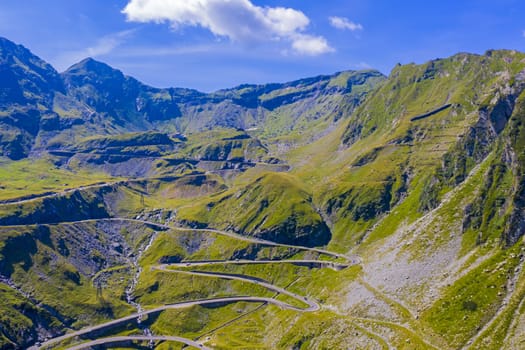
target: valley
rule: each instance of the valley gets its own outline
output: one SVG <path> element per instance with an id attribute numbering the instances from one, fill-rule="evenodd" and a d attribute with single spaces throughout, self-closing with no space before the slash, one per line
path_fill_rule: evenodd
<path id="1" fill-rule="evenodd" d="M 373 70 L 349 71 L 279 84 L 244 85 L 207 94 L 192 89 L 150 87 L 101 62 L 87 58 L 61 73 L 23 47 L 0 37 L 0 293 L 0 349 L 146 349 L 518 349 L 525 345 L 525 273 L 525 213 L 524 188 L 525 54 L 509 50 L 488 51 L 482 55 L 462 53 L 422 64 L 397 65 L 388 76 Z"/>

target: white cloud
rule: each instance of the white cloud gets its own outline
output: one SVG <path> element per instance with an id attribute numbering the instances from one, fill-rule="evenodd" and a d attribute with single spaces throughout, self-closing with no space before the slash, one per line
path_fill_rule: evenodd
<path id="1" fill-rule="evenodd" d="M 295 51 L 301 54 L 310 55 L 316 56 L 320 54 L 335 51 L 329 45 L 325 38 L 319 36 L 301 35 L 293 39 L 292 47 Z"/>
<path id="2" fill-rule="evenodd" d="M 334 27 L 338 29 L 344 30 L 357 31 L 363 30 L 363 26 L 361 24 L 351 21 L 347 18 L 343 17 L 339 17 L 333 16 L 334 17 L 329 17 L 330 24 Z"/>
<path id="3" fill-rule="evenodd" d="M 310 22 L 309 18 L 302 12 L 291 8 L 275 7 L 261 7 L 255 5 L 249 0 L 130 0 L 122 12 L 126 14 L 128 21 L 141 22 L 169 23 L 175 29 L 184 26 L 199 26 L 207 29 L 215 35 L 228 38 L 232 41 L 250 45 L 270 41 L 286 41 L 291 43 L 293 49 L 299 54 L 322 54 L 333 50 L 324 38 L 311 36 L 304 33 Z M 310 45 L 310 49 L 303 49 Z"/>

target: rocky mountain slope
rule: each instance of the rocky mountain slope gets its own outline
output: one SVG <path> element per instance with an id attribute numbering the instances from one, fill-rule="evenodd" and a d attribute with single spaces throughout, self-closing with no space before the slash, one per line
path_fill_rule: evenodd
<path id="1" fill-rule="evenodd" d="M 113 336 L 180 336 L 210 348 L 317 349 L 367 348 L 374 349 L 520 349 L 525 343 L 525 275 L 524 124 L 525 116 L 525 54 L 510 50 L 488 51 L 483 55 L 462 53 L 443 59 L 394 67 L 388 78 L 375 71 L 345 72 L 283 84 L 245 85 L 208 94 L 186 89 L 158 89 L 147 86 L 102 63 L 87 58 L 61 74 L 23 48 L 1 38 L 0 88 L 0 278 L 3 300 L 0 304 L 0 343 L 3 348 L 24 348 L 78 329 L 90 340 Z M 146 318 L 125 316 L 176 303 L 189 303 L 188 307 L 157 311 Z M 138 339 L 127 338 L 113 345 L 134 348 L 142 346 Z M 64 337 L 49 346 L 68 346 L 85 340 Z M 172 343 L 155 339 L 155 348 L 171 349 Z M 197 300 L 218 301 L 212 306 L 192 302 Z M 225 302 L 223 297 L 242 297 L 234 302 Z"/>

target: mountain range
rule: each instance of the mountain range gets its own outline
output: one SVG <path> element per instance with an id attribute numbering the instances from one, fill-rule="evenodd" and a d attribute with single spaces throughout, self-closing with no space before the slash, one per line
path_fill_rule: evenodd
<path id="1" fill-rule="evenodd" d="M 2 66 L 2 95 L 0 101 L 4 113 L 2 120 L 2 154 L 14 159 L 26 158 L 32 151 L 75 142 L 80 138 L 95 135 L 111 135 L 152 130 L 165 130 L 182 133 L 205 131 L 219 128 L 259 129 L 265 135 L 274 137 L 293 131 L 301 132 L 316 124 L 326 124 L 350 114 L 369 90 L 386 77 L 376 71 L 339 73 L 332 76 L 321 76 L 283 84 L 245 85 L 208 94 L 189 89 L 175 88 L 159 89 L 148 86 L 105 64 L 89 58 L 74 65 L 61 74 L 28 50 L 5 39 L 0 39 Z"/>
<path id="2" fill-rule="evenodd" d="M 61 73 L 23 47 L 0 37 L 0 290 L 0 348 L 69 348 L 84 342 L 107 342 L 121 348 L 139 348 L 145 339 L 158 349 L 172 349 L 175 335 L 191 346 L 225 349 L 387 349 L 520 349 L 525 342 L 525 54 L 511 50 L 489 50 L 482 55 L 465 53 L 420 64 L 396 65 L 387 77 L 376 70 L 348 71 L 283 83 L 244 85 L 207 94 L 186 88 L 153 88 L 89 57 Z"/>

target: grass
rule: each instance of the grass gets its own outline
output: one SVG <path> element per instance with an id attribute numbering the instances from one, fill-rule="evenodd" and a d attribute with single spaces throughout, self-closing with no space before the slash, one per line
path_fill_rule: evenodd
<path id="1" fill-rule="evenodd" d="M 215 308 L 197 306 L 186 309 L 176 310 L 167 310 L 160 314 L 151 324 L 150 329 L 156 334 L 175 334 L 192 339 L 203 335 L 220 327 L 229 321 L 235 319 L 241 315 L 252 311 L 261 304 L 247 303 L 242 302 Z M 166 344 L 159 349 L 169 349 L 168 345 Z"/>
<path id="2" fill-rule="evenodd" d="M 362 318 L 357 318 L 353 321 L 359 325 L 366 328 L 369 332 L 373 332 L 373 334 L 384 334 L 385 338 L 387 338 L 391 345 L 389 346 L 394 346 L 398 348 L 407 349 L 437 349 L 439 348 L 425 341 L 418 333 L 411 330 L 410 329 L 398 324 L 390 322 L 378 320 Z"/>
<path id="3" fill-rule="evenodd" d="M 321 245 L 326 238 L 326 228 L 322 226 L 322 219 L 311 203 L 311 196 L 299 180 L 292 175 L 281 173 L 265 173 L 246 187 L 241 189 L 234 188 L 201 201 L 180 208 L 178 212 L 178 219 L 200 224 L 206 223 L 218 228 L 231 228 L 235 231 L 256 236 L 261 236 L 279 242 L 297 242 L 301 244 L 312 244 L 311 241 L 319 241 Z"/>
<path id="4" fill-rule="evenodd" d="M 240 252 L 248 252 L 253 251 L 257 252 L 257 246 L 244 241 L 238 240 L 209 232 L 194 232 L 189 230 L 187 231 L 178 231 L 160 232 L 157 237 L 152 246 L 143 256 L 141 260 L 141 266 L 148 266 L 154 265 L 164 258 L 169 257 L 175 257 L 181 260 L 218 260 L 231 258 Z"/>
<path id="5" fill-rule="evenodd" d="M 523 271 L 519 271 L 517 281 L 515 288 L 507 306 L 504 306 L 503 312 L 493 319 L 489 327 L 481 335 L 478 340 L 472 343 L 473 347 L 481 349 L 491 349 L 507 347 L 512 347 L 513 345 L 506 343 L 510 339 L 516 337 L 516 333 L 519 329 L 518 325 L 523 314 L 523 301 L 525 297 L 525 281 Z M 521 251 L 523 252 L 523 247 L 521 247 Z"/>
<path id="6" fill-rule="evenodd" d="M 0 159 L 0 199 L 8 199 L 50 192 L 60 192 L 71 188 L 75 188 L 101 182 L 107 182 L 119 180 L 106 175 L 107 174 L 81 170 L 74 172 L 55 167 L 51 162 L 44 159 L 36 160 L 29 160 L 11 161 L 4 159 Z"/>
<path id="7" fill-rule="evenodd" d="M 267 314 L 268 309 L 272 313 L 279 312 L 280 309 L 272 305 L 267 305 L 246 317 L 232 324 L 226 326 L 213 333 L 208 344 L 214 348 L 219 349 L 244 349 L 248 348 L 255 349 L 268 349 L 272 347 L 268 343 L 269 337 L 265 336 L 268 323 L 272 320 Z"/>
<path id="8" fill-rule="evenodd" d="M 219 278 L 159 271 L 149 271 L 142 274 L 135 294 L 142 305 L 151 307 L 178 302 L 202 299 L 241 295 L 260 296 L 271 296 L 271 294 L 266 288 L 246 282 L 226 280 Z"/>
<path id="9" fill-rule="evenodd" d="M 458 280 L 451 286 L 445 290 L 439 300 L 421 314 L 421 318 L 437 333 L 447 340 L 451 346 L 455 347 L 465 344 L 467 340 L 471 338 L 480 327 L 490 320 L 502 302 L 505 291 L 505 285 L 519 262 L 519 256 L 515 253 L 521 249 L 521 244 L 511 249 L 497 252 L 490 258 Z"/>

